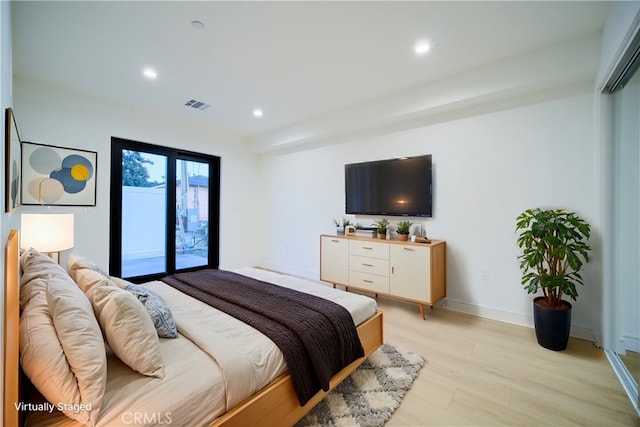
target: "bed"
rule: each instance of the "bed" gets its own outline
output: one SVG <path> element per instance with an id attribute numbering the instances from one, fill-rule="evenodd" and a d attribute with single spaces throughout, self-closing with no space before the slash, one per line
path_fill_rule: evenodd
<path id="1" fill-rule="evenodd" d="M 293 277 L 259 269 L 250 268 L 235 271 L 241 275 L 295 289 L 301 288 L 345 307 L 352 316 L 364 354 L 331 377 L 328 389 L 319 391 L 301 406 L 290 374 L 280 352 L 268 338 L 237 320 L 197 301 L 160 281 L 145 283 L 146 287 L 162 297 L 170 307 L 178 332 L 175 338 L 159 338 L 159 352 L 162 362 L 162 376 L 152 371 L 141 374 L 126 364 L 112 351 L 106 354 L 106 377 L 99 415 L 86 423 L 98 426 L 123 425 L 157 425 L 161 424 L 231 426 L 266 425 L 293 425 L 300 419 L 331 390 L 351 373 L 383 342 L 382 313 L 376 310 L 375 300 L 357 295 L 346 293 Z M 17 231 L 11 231 L 6 246 L 5 291 L 4 426 L 23 425 L 22 415 L 28 414 L 26 425 L 83 425 L 80 421 L 69 418 L 57 409 L 76 410 L 70 407 L 52 408 L 51 414 L 45 400 L 30 401 L 30 406 L 16 410 L 17 405 L 28 402 L 19 392 L 19 357 L 28 358 L 29 353 L 19 355 L 20 342 L 20 270 Z M 203 333 L 202 324 L 215 326 L 216 333 Z M 248 355 L 241 361 L 228 366 L 225 361 L 240 359 L 239 354 Z M 56 281 L 49 276 L 48 287 L 53 288 Z M 209 349 L 217 346 L 212 355 Z"/>

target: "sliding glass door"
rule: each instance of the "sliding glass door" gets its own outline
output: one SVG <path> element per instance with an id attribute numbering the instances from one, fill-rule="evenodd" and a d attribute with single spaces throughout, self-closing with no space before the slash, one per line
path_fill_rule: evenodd
<path id="1" fill-rule="evenodd" d="M 184 270 L 203 268 L 218 268 L 219 171 L 220 159 L 217 157 L 182 151 L 112 137 L 111 224 L 110 273 L 131 280 L 145 280 Z"/>
<path id="2" fill-rule="evenodd" d="M 208 261 L 209 218 L 208 213 L 209 202 L 207 189 L 209 185 L 209 164 L 197 161 L 178 159 L 176 163 L 176 215 L 175 219 L 176 225 L 176 246 L 175 261 L 177 269 L 182 269 L 207 265 Z"/>
<path id="3" fill-rule="evenodd" d="M 168 157 L 163 155 L 148 153 L 142 151 L 122 150 L 122 174 L 121 189 L 122 195 L 121 216 L 121 251 L 120 264 L 122 277 L 132 277 L 166 272 L 167 256 L 167 215 L 166 208 L 168 199 L 166 182 Z"/>
<path id="4" fill-rule="evenodd" d="M 612 244 L 613 254 L 613 282 L 614 290 L 613 311 L 615 315 L 615 337 L 611 351 L 614 364 L 618 364 L 618 373 L 626 390 L 639 408 L 638 385 L 640 381 L 640 190 L 640 73 L 636 72 L 624 87 L 613 94 L 613 202 L 612 210 L 613 228 Z"/>

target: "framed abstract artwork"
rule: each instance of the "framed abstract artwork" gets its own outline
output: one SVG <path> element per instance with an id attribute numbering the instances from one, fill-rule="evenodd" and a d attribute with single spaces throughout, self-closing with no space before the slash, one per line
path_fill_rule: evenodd
<path id="1" fill-rule="evenodd" d="M 20 171 L 21 146 L 20 137 L 12 108 L 6 108 L 5 113 L 5 212 L 10 212 L 20 206 L 20 180 L 21 176 Z"/>
<path id="2" fill-rule="evenodd" d="M 21 199 L 23 205 L 96 206 L 96 188 L 97 152 L 41 144 L 22 141 L 22 178 Z"/>

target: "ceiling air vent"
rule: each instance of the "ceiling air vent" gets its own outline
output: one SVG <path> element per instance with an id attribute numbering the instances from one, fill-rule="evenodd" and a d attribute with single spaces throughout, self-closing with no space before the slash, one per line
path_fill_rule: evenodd
<path id="1" fill-rule="evenodd" d="M 186 106 L 191 107 L 198 110 L 203 111 L 207 109 L 212 106 L 209 104 L 207 104 L 201 101 L 198 101 L 194 99 L 189 99 L 185 104 Z"/>

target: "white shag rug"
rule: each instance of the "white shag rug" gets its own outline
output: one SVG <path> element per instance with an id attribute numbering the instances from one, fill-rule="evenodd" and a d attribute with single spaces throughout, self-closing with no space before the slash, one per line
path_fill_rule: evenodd
<path id="1" fill-rule="evenodd" d="M 302 420 L 297 423 L 295 427 L 309 427 L 313 426 L 332 427 L 382 427 L 399 406 L 404 395 L 409 390 L 423 365 L 425 360 L 421 355 L 401 351 L 391 344 L 382 344 L 364 363 L 311 410 Z"/>

